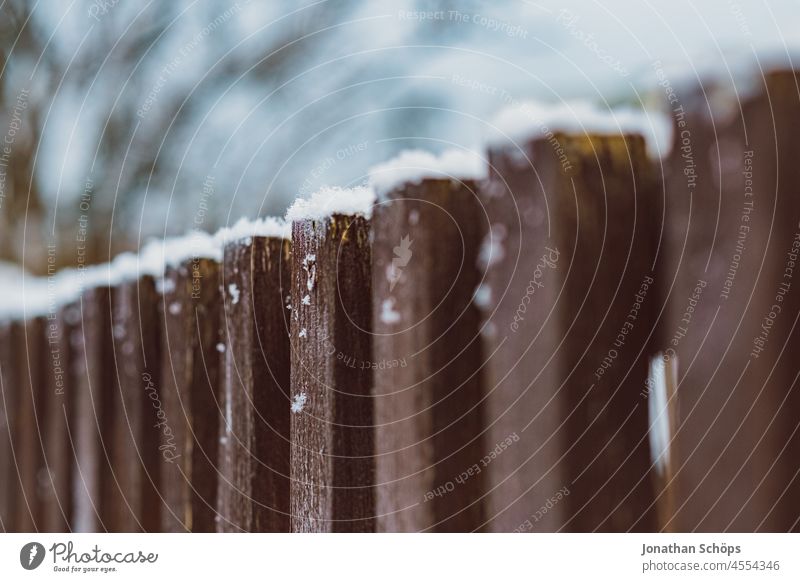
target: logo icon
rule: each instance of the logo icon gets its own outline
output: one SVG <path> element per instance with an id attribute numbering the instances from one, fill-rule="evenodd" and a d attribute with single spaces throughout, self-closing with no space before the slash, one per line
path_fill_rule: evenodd
<path id="1" fill-rule="evenodd" d="M 35 542 L 30 542 L 23 546 L 20 552 L 20 562 L 23 568 L 27 570 L 33 570 L 40 566 L 45 557 L 45 549 L 42 544 Z"/>
<path id="2" fill-rule="evenodd" d="M 411 246 L 413 242 L 407 234 L 400 241 L 399 245 L 393 248 L 394 257 L 387 271 L 387 278 L 390 283 L 390 293 L 402 277 L 403 268 L 407 266 L 412 256 Z"/>

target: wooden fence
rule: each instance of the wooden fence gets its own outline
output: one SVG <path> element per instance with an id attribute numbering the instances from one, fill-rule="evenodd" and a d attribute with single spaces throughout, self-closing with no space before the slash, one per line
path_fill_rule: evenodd
<path id="1" fill-rule="evenodd" d="M 730 103 L 706 100 L 708 86 L 667 93 L 673 126 L 672 152 L 664 160 L 648 155 L 646 139 L 629 128 L 542 126 L 519 143 L 493 141 L 485 156 L 485 177 L 473 175 L 461 166 L 408 155 L 375 170 L 376 202 L 368 189 L 325 190 L 291 208 L 288 221 L 243 222 L 214 236 L 195 234 L 68 276 L 55 277 L 46 307 L 4 317 L 0 329 L 0 524 L 5 531 L 368 531 L 800 531 L 800 367 L 794 358 L 800 348 L 800 282 L 794 281 L 800 247 L 800 84 L 794 72 L 770 73 L 731 115 Z M 63 278 L 72 280 L 70 294 L 54 290 Z"/>

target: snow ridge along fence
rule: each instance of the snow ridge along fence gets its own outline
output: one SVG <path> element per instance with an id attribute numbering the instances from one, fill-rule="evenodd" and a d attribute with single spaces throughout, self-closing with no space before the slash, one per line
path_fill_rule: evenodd
<path id="1" fill-rule="evenodd" d="M 200 233 L 149 243 L 137 254 L 124 254 L 105 264 L 34 280 L 0 297 L 0 524 L 4 531 L 391 532 L 422 531 L 797 531 L 800 527 L 800 392 L 796 359 L 800 302 L 796 270 L 800 245 L 798 74 L 779 70 L 741 99 L 741 115 L 732 115 L 724 98 L 706 103 L 701 86 L 669 94 L 671 140 L 656 140 L 662 117 L 628 112 L 602 112 L 582 104 L 547 107 L 525 102 L 500 114 L 486 151 L 407 152 L 372 169 L 368 184 L 351 189 L 326 188 L 292 205 L 285 218 L 239 222 L 212 235 Z"/>

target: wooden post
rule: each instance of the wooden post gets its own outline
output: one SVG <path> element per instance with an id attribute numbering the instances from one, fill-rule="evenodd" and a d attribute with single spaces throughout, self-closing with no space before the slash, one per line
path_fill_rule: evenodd
<path id="1" fill-rule="evenodd" d="M 47 363 L 43 356 L 45 317 L 38 316 L 24 321 L 14 321 L 11 326 L 11 339 L 12 365 L 16 367 L 15 385 L 8 388 L 17 391 L 14 413 L 9 420 L 9 431 L 12 440 L 13 456 L 16 466 L 14 471 L 19 481 L 21 496 L 16 499 L 13 519 L 8 531 L 33 532 L 42 530 L 42 491 L 40 481 L 44 467 L 42 434 L 43 408 L 44 367 Z"/>
<path id="2" fill-rule="evenodd" d="M 375 354 L 369 365 L 375 372 L 377 530 L 391 532 L 428 531 L 472 531 L 480 528 L 486 519 L 483 497 L 485 490 L 483 465 L 492 448 L 484 440 L 482 369 L 484 363 L 480 330 L 480 314 L 472 299 L 483 278 L 477 267 L 478 253 L 486 224 L 477 195 L 477 184 L 470 180 L 427 179 L 418 184 L 405 183 L 391 191 L 384 202 L 376 206 L 372 221 L 374 233 L 373 267 Z"/>
<path id="3" fill-rule="evenodd" d="M 554 131 L 518 146 L 495 145 L 490 152 L 490 177 L 483 191 L 490 224 L 481 253 L 481 264 L 489 268 L 479 294 L 486 318 L 483 329 L 487 359 L 487 443 L 501 443 L 487 468 L 487 528 L 493 531 L 652 531 L 655 527 L 654 490 L 648 441 L 648 417 L 645 388 L 648 375 L 649 342 L 659 308 L 655 265 L 659 222 L 653 177 L 643 138 L 635 135 L 575 135 Z"/>
<path id="4" fill-rule="evenodd" d="M 12 331 L 12 321 L 6 320 L 0 322 L 0 407 L 0 472 L 0 527 L 3 532 L 15 531 L 15 512 L 18 505 L 23 502 L 16 467 L 13 445 L 14 436 L 10 431 L 15 414 L 17 400 L 19 395 L 16 368 L 13 359 L 12 346 L 13 342 Z"/>
<path id="5" fill-rule="evenodd" d="M 75 458 L 73 447 L 73 432 L 76 428 L 73 421 L 73 414 L 75 398 L 74 383 L 71 377 L 72 354 L 71 337 L 77 331 L 80 320 L 80 306 L 71 303 L 52 310 L 46 318 L 44 359 L 46 360 L 43 373 L 45 386 L 42 431 L 44 438 L 44 460 L 45 472 L 43 482 L 43 503 L 42 530 L 48 532 L 70 532 L 73 520 L 73 469 Z"/>
<path id="6" fill-rule="evenodd" d="M 160 442 L 161 458 L 161 493 L 166 506 L 162 514 L 162 530 L 169 532 L 191 531 L 198 532 L 211 532 L 216 530 L 216 515 L 220 413 L 221 352 L 225 346 L 220 340 L 220 320 L 222 301 L 220 290 L 220 266 L 217 260 L 200 257 L 186 260 L 176 267 L 168 267 L 161 283 L 164 307 L 161 340 L 163 355 L 161 362 L 162 412 L 157 412 L 161 430 Z"/>
<path id="7" fill-rule="evenodd" d="M 224 373 L 221 404 L 223 417 L 220 422 L 220 438 L 219 531 L 285 532 L 289 529 L 289 356 L 287 296 L 288 292 L 291 244 L 288 238 L 254 236 L 231 242 L 225 246 L 222 282 L 224 299 L 223 335 L 227 340 L 224 345 Z"/>
<path id="8" fill-rule="evenodd" d="M 111 324 L 111 300 L 113 291 L 106 285 L 92 285 L 85 288 L 80 297 L 79 310 L 79 321 L 70 336 L 70 345 L 73 352 L 70 361 L 70 375 L 74 383 L 74 422 L 71 434 L 75 452 L 73 472 L 73 515 L 72 530 L 78 532 L 101 532 L 107 530 L 111 522 L 112 494 L 116 487 L 111 471 L 110 458 L 112 451 L 112 405 L 115 382 L 113 340 Z M 96 267 L 97 271 L 107 269 L 107 266 Z"/>
<path id="9" fill-rule="evenodd" d="M 161 523 L 160 515 L 162 503 L 158 491 L 161 456 L 159 449 L 161 433 L 160 420 L 157 415 L 160 405 L 160 368 L 159 296 L 152 275 L 144 275 L 137 279 L 124 281 L 115 287 L 111 323 L 114 339 L 115 387 L 113 391 L 111 466 L 116 487 L 112 489 L 113 499 L 108 527 L 110 531 L 121 532 L 158 531 Z"/>
<path id="10" fill-rule="evenodd" d="M 800 433 L 797 414 L 800 399 L 795 356 L 800 347 L 797 325 L 800 312 L 800 292 L 796 266 L 800 249 L 800 170 L 796 160 L 800 142 L 800 101 L 797 94 L 798 73 L 784 71 L 766 74 L 758 90 L 744 95 L 714 82 L 677 94 L 679 101 L 672 110 L 676 133 L 669 169 L 667 217 L 671 255 L 669 278 L 675 277 L 665 321 L 665 349 L 679 358 L 678 405 L 679 415 L 676 436 L 676 509 L 671 527 L 680 531 L 789 531 L 800 525 Z"/>
<path id="11" fill-rule="evenodd" d="M 374 530 L 374 456 L 371 352 L 371 291 L 369 221 L 360 215 L 334 215 L 295 219 L 292 226 L 291 346 L 291 481 L 291 531 L 304 532 L 368 532 Z"/>

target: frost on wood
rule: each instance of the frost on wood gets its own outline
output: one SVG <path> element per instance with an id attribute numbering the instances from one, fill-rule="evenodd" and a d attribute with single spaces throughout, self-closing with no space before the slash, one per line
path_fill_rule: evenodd
<path id="1" fill-rule="evenodd" d="M 491 147 L 521 147 L 531 140 L 542 138 L 553 140 L 558 133 L 578 135 L 624 135 L 637 134 L 645 137 L 650 155 L 654 157 L 664 157 L 669 153 L 672 142 L 672 122 L 669 116 L 659 112 L 629 109 L 604 109 L 592 103 L 582 101 L 550 103 L 527 101 L 508 107 L 498 114 L 493 122 L 494 132 L 488 140 Z"/>
<path id="2" fill-rule="evenodd" d="M 299 393 L 292 398 L 291 409 L 292 413 L 298 413 L 302 411 L 306 403 L 307 399 L 307 394 L 304 392 Z"/>
<path id="3" fill-rule="evenodd" d="M 369 224 L 363 215 L 349 216 L 335 213 L 327 219 L 296 220 L 293 224 L 293 252 L 291 302 L 296 307 L 291 312 L 291 335 L 293 339 L 291 362 L 291 404 L 284 407 L 291 413 L 292 531 L 372 531 L 374 511 L 372 487 L 374 476 L 371 382 L 371 305 Z M 337 358 L 337 348 L 344 355 Z"/>
<path id="4" fill-rule="evenodd" d="M 308 199 L 298 199 L 289 208 L 286 215 L 287 221 L 314 220 L 321 220 L 336 215 L 359 215 L 367 218 L 371 216 L 375 200 L 375 192 L 370 188 L 361 186 L 353 188 L 325 187 L 317 191 Z"/>
<path id="5" fill-rule="evenodd" d="M 418 184 L 424 179 L 446 179 L 458 182 L 465 180 L 478 180 L 484 178 L 487 172 L 487 164 L 484 157 L 474 152 L 457 149 L 449 149 L 438 155 L 422 150 L 405 150 L 396 157 L 386 162 L 376 165 L 370 169 L 370 183 L 381 198 L 389 192 L 405 183 Z"/>

